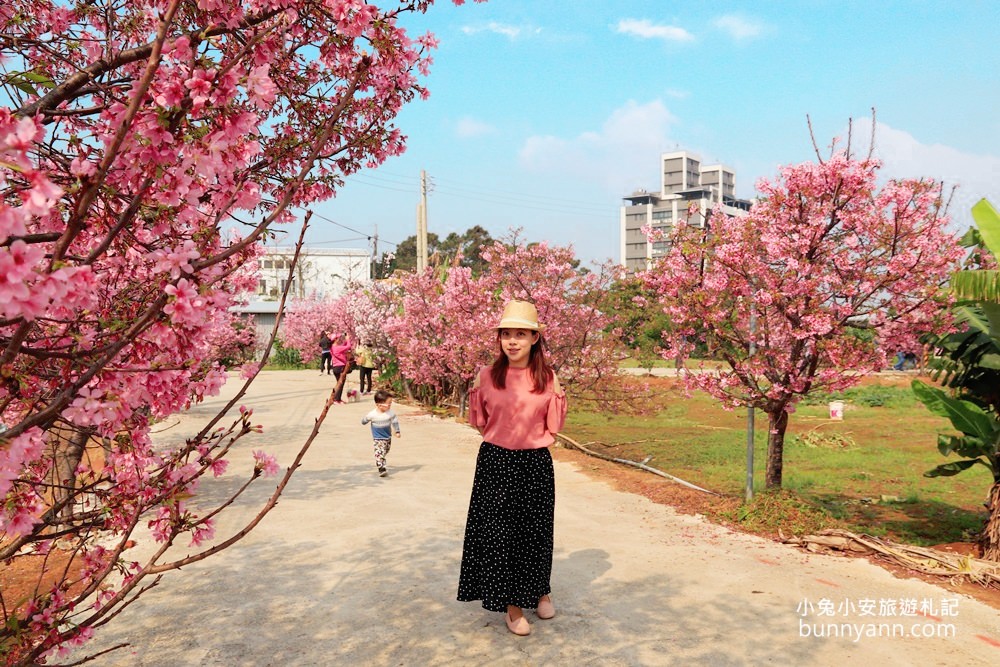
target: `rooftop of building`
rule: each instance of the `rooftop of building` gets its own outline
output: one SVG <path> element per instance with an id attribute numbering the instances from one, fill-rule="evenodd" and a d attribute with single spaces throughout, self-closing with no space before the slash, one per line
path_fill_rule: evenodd
<path id="1" fill-rule="evenodd" d="M 304 246 L 301 252 L 302 255 L 318 256 L 346 256 L 367 257 L 371 255 L 370 251 L 366 249 L 346 248 L 319 248 Z M 270 246 L 264 248 L 265 254 L 274 255 L 293 255 L 295 251 L 294 247 Z"/>

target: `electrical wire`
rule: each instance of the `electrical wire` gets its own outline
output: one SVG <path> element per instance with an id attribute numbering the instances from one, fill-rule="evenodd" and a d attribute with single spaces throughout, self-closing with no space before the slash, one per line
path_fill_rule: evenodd
<path id="1" fill-rule="evenodd" d="M 310 245 L 320 245 L 338 243 L 361 240 L 372 241 L 375 235 L 350 227 L 313 211 L 312 212 L 313 217 L 319 218 L 319 219 L 360 235 L 360 237 L 339 240 L 329 241 L 311 242 Z M 387 244 L 396 247 L 400 244 L 379 237 L 377 242 Z"/>
<path id="2" fill-rule="evenodd" d="M 606 220 L 617 217 L 618 209 L 605 205 L 593 204 L 567 198 L 538 195 L 522 192 L 498 189 L 488 190 L 456 181 L 434 177 L 429 179 L 430 183 L 429 193 L 465 201 L 474 201 L 516 208 Z M 379 169 L 377 173 L 357 173 L 347 178 L 344 182 L 390 191 L 419 194 L 421 178 L 390 172 Z M 370 242 L 373 236 L 323 216 L 313 211 L 314 216 L 344 229 L 364 236 Z M 346 239 L 342 241 L 323 241 L 314 245 L 337 243 L 360 239 Z M 379 238 L 378 242 L 398 247 L 398 243 Z"/>
<path id="3" fill-rule="evenodd" d="M 618 209 L 605 205 L 588 203 L 566 198 L 530 194 L 523 192 L 496 189 L 487 190 L 459 182 L 432 177 L 433 186 L 430 192 L 466 200 L 471 200 L 528 209 L 604 218 L 616 216 Z M 346 181 L 381 189 L 405 192 L 419 192 L 419 178 L 381 171 L 377 174 L 355 174 Z"/>

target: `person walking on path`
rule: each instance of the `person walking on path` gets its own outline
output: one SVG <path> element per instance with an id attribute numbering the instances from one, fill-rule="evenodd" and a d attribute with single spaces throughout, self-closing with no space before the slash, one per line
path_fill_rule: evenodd
<path id="1" fill-rule="evenodd" d="M 321 353 L 320 360 L 321 364 L 320 373 L 321 375 L 325 373 L 330 374 L 332 370 L 331 355 L 331 346 L 332 342 L 325 331 L 320 334 L 319 345 Z"/>
<path id="2" fill-rule="evenodd" d="M 470 393 L 470 422 L 483 436 L 477 459 L 465 533 L 458 592 L 458 601 L 481 601 L 484 609 L 504 613 L 508 631 L 521 636 L 530 634 L 531 627 L 522 610 L 535 608 L 538 619 L 549 619 L 555 616 L 550 584 L 553 550 L 554 508 L 555 497 L 553 465 L 549 447 L 564 424 L 567 407 L 565 395 L 544 356 L 542 330 L 534 304 L 516 300 L 508 303 L 496 328 L 499 353 L 492 366 L 481 369 Z"/>
<path id="3" fill-rule="evenodd" d="M 386 458 L 391 448 L 393 431 L 397 438 L 401 436 L 399 420 L 392 408 L 392 398 L 386 390 L 379 390 L 374 396 L 375 408 L 362 418 L 361 425 L 370 424 L 373 440 L 373 447 L 376 466 L 380 477 L 387 476 Z"/>
<path id="4" fill-rule="evenodd" d="M 330 351 L 331 355 L 332 370 L 337 383 L 335 395 L 335 404 L 342 404 L 343 387 L 346 382 L 346 376 L 349 371 L 349 356 L 353 347 L 352 343 L 348 341 L 346 335 L 340 335 L 337 340 L 337 343 L 331 345 Z"/>
<path id="5" fill-rule="evenodd" d="M 374 354 L 369 345 L 363 343 L 358 345 L 355 351 L 355 358 L 359 371 L 359 393 L 364 394 L 372 393 L 372 378 L 375 367 Z"/>

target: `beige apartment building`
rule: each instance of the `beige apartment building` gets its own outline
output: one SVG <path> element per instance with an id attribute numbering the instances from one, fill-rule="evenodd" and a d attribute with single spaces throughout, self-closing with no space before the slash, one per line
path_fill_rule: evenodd
<path id="1" fill-rule="evenodd" d="M 750 201 L 737 199 L 735 195 L 736 174 L 734 170 L 721 164 L 703 165 L 700 157 L 688 151 L 678 151 L 661 154 L 660 190 L 656 192 L 639 190 L 623 198 L 624 203 L 620 210 L 620 261 L 630 273 L 646 270 L 665 249 L 666 241 L 649 242 L 643 228 L 661 229 L 666 233 L 676 221 L 686 220 L 690 225 L 704 227 L 706 214 L 720 203 L 727 214 L 735 215 L 749 210 Z"/>

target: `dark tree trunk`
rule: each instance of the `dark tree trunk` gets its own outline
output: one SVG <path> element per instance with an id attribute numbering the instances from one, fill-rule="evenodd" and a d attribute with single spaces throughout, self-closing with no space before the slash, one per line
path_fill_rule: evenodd
<path id="1" fill-rule="evenodd" d="M 783 450 L 785 434 L 789 418 L 788 412 L 782 408 L 778 412 L 768 412 L 768 423 L 769 427 L 767 457 L 765 480 L 765 488 L 769 490 L 782 488 Z"/>
<path id="2" fill-rule="evenodd" d="M 73 510 L 71 496 L 75 493 L 76 479 L 76 471 L 81 460 L 87 444 L 93 432 L 92 428 L 78 429 L 56 429 L 50 430 L 50 434 L 55 434 L 50 445 L 53 449 L 52 466 L 49 472 L 53 506 L 63 505 L 58 514 L 60 518 L 65 519 L 72 515 Z"/>
<path id="3" fill-rule="evenodd" d="M 988 493 L 987 507 L 988 515 L 986 524 L 979 538 L 983 559 L 1000 562 L 1000 482 L 995 482 Z"/>

